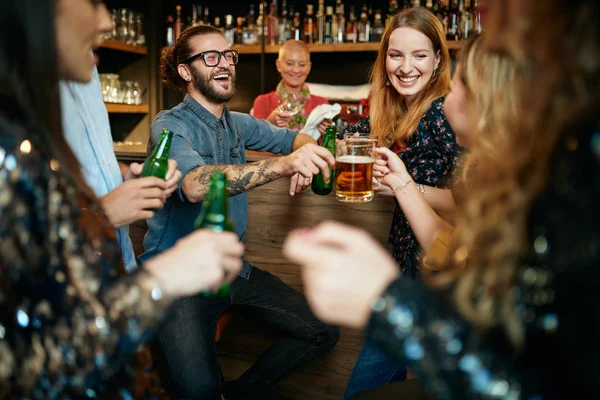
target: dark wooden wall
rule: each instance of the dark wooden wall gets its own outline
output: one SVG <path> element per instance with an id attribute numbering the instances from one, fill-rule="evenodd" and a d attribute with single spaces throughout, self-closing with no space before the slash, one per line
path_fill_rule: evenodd
<path id="1" fill-rule="evenodd" d="M 376 197 L 371 203 L 352 205 L 338 202 L 333 193 L 328 196 L 317 196 L 308 190 L 294 197 L 289 196 L 289 179 L 282 179 L 253 190 L 249 193 L 249 214 L 248 229 L 245 243 L 247 259 L 254 265 L 275 274 L 295 289 L 302 291 L 300 268 L 284 258 L 281 251 L 283 242 L 288 232 L 294 228 L 312 226 L 327 219 L 341 221 L 366 229 L 382 243 L 386 243 L 394 205 L 392 199 Z M 332 351 L 282 380 L 276 387 L 272 399 L 311 399 L 326 400 L 341 399 L 352 368 L 362 346 L 363 341 L 361 332 L 343 328 L 340 340 Z M 218 347 L 221 365 L 226 379 L 235 379 L 252 364 L 257 357 L 278 334 L 255 324 L 236 312 Z M 141 249 L 141 242 L 145 229 L 145 222 L 131 227 L 131 234 L 137 254 Z"/>

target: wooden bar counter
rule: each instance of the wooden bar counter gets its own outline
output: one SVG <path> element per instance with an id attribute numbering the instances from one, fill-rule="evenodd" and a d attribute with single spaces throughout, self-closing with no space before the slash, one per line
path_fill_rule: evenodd
<path id="1" fill-rule="evenodd" d="M 295 228 L 312 226 L 326 220 L 336 220 L 366 229 L 382 243 L 386 245 L 395 202 L 390 198 L 376 197 L 372 202 L 363 204 L 350 204 L 338 202 L 333 192 L 327 196 L 319 196 L 312 193 L 309 188 L 302 193 L 293 197 L 289 195 L 289 179 L 281 179 L 249 191 L 249 211 L 248 226 L 245 242 L 247 259 L 254 265 L 272 273 L 297 290 L 302 291 L 300 268 L 283 257 L 282 245 L 289 231 Z M 363 343 L 362 333 L 348 329 L 342 329 L 341 337 L 337 345 L 328 353 L 285 378 L 277 386 L 272 399 L 341 399 L 355 361 Z M 227 380 L 234 379 L 241 375 L 278 335 L 235 312 L 231 322 L 227 327 L 218 346 L 221 367 Z M 145 222 L 131 227 L 131 235 L 137 252 L 141 251 L 141 242 L 145 229 Z M 247 152 L 248 162 L 255 161 L 266 155 Z"/>

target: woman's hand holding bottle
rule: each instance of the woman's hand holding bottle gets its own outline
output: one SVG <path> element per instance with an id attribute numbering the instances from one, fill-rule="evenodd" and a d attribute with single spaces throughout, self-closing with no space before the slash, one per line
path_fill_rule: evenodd
<path id="1" fill-rule="evenodd" d="M 242 257 L 244 253 L 244 247 L 234 232 L 214 232 L 207 230 L 198 230 L 179 240 L 174 247 L 158 255 L 145 263 L 145 269 L 158 280 L 165 295 L 172 297 L 176 297 L 193 295 L 206 290 L 215 291 L 219 289 L 223 283 L 229 283 L 237 277 L 242 267 Z"/>

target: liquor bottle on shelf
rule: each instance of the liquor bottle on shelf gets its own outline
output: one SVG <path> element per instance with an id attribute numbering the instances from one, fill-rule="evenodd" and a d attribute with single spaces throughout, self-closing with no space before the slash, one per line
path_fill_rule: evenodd
<path id="1" fill-rule="evenodd" d="M 318 0 L 318 6 L 316 18 L 316 41 L 320 44 L 325 44 L 325 11 L 324 0 Z"/>
<path id="2" fill-rule="evenodd" d="M 211 23 L 209 14 L 209 10 L 208 6 L 205 6 L 204 9 L 203 22 L 201 22 L 205 25 L 211 25 Z"/>
<path id="3" fill-rule="evenodd" d="M 425 4 L 425 6 L 428 10 L 432 12 L 434 11 L 433 0 L 427 0 Z"/>
<path id="4" fill-rule="evenodd" d="M 374 20 L 371 38 L 372 43 L 373 42 L 380 42 L 383 35 L 385 29 L 382 20 L 382 15 L 380 10 L 376 10 Z"/>
<path id="5" fill-rule="evenodd" d="M 191 18 L 189 27 L 190 26 L 194 26 L 198 25 L 198 20 L 197 7 L 194 3 L 191 7 Z"/>
<path id="6" fill-rule="evenodd" d="M 282 13 L 278 23 L 278 44 L 282 44 L 291 38 L 291 22 L 288 16 L 288 11 L 286 3 L 286 0 L 283 0 L 282 5 Z"/>
<path id="7" fill-rule="evenodd" d="M 306 13 L 304 21 L 304 27 L 303 32 L 304 36 L 303 38 L 305 43 L 310 44 L 315 43 L 316 31 L 316 22 L 313 16 L 313 5 L 307 3 L 306 8 Z"/>
<path id="8" fill-rule="evenodd" d="M 346 43 L 356 43 L 358 39 L 358 25 L 356 20 L 356 16 L 354 10 L 354 6 L 350 5 L 349 18 L 346 24 Z"/>
<path id="9" fill-rule="evenodd" d="M 344 5 L 340 0 L 338 0 L 338 6 L 337 4 L 338 9 L 337 18 L 337 28 L 336 43 L 345 43 L 346 37 L 346 23 Z"/>
<path id="10" fill-rule="evenodd" d="M 224 36 L 227 42 L 230 47 L 234 44 L 235 32 L 235 28 L 233 24 L 233 16 L 229 14 L 225 15 L 225 19 Z"/>
<path id="11" fill-rule="evenodd" d="M 339 7 L 336 3 L 335 10 L 335 12 L 333 13 L 331 21 L 332 39 L 332 43 L 336 44 L 337 42 L 338 44 L 338 36 L 339 16 Z"/>
<path id="12" fill-rule="evenodd" d="M 267 44 L 274 45 L 278 43 L 277 35 L 278 29 L 278 19 L 277 4 L 276 0 L 272 0 L 267 18 Z"/>
<path id="13" fill-rule="evenodd" d="M 259 14 L 256 22 L 257 40 L 258 44 L 266 43 L 266 39 L 268 27 L 265 12 L 265 6 L 266 2 L 262 1 L 259 4 Z"/>
<path id="14" fill-rule="evenodd" d="M 446 0 L 439 0 L 438 4 L 439 4 L 437 12 L 435 14 L 438 18 L 442 24 L 444 33 L 447 38 L 448 34 L 448 23 L 449 19 L 448 12 L 448 6 Z"/>
<path id="15" fill-rule="evenodd" d="M 412 5 L 412 7 L 417 7 L 421 6 L 421 0 L 413 0 Z"/>
<path id="16" fill-rule="evenodd" d="M 361 13 L 361 19 L 362 17 L 362 13 L 365 13 L 366 17 L 364 21 L 368 23 L 366 34 L 368 36 L 368 40 L 365 40 L 369 43 L 372 32 L 372 25 L 373 20 L 372 9 L 365 4 L 363 2 Z M 359 42 L 360 40 L 360 29 L 359 31 Z M 360 22 L 360 17 L 359 20 Z"/>
<path id="17" fill-rule="evenodd" d="M 174 42 L 176 42 L 181 33 L 183 29 L 183 26 L 181 18 L 181 6 L 177 4 L 176 9 L 176 17 L 174 25 Z"/>
<path id="18" fill-rule="evenodd" d="M 439 16 L 440 10 L 440 1 L 438 0 L 436 0 L 432 2 L 432 7 L 430 10 L 440 21 L 441 23 L 441 20 Z"/>
<path id="19" fill-rule="evenodd" d="M 249 13 L 247 17 L 247 23 L 244 29 L 243 40 L 243 45 L 253 45 L 257 44 L 257 30 L 255 22 L 255 14 L 254 5 L 251 3 Z"/>
<path id="20" fill-rule="evenodd" d="M 215 232 L 234 231 L 234 227 L 228 213 L 228 202 L 227 181 L 225 175 L 221 172 L 216 172 L 211 175 L 209 190 L 205 197 L 199 214 L 194 224 L 196 229 L 208 229 Z M 202 293 L 203 296 L 215 296 L 220 297 L 228 295 L 229 291 L 229 284 L 225 283 L 221 287 L 215 294 L 208 291 Z"/>
<path id="21" fill-rule="evenodd" d="M 479 9 L 479 5 L 478 0 L 474 0 L 473 10 L 474 18 L 474 31 L 479 34 L 483 31 L 483 28 L 481 20 L 481 15 Z"/>
<path id="22" fill-rule="evenodd" d="M 218 29 L 223 33 L 224 33 L 224 29 L 222 25 L 221 27 L 220 17 L 219 16 L 215 16 L 214 19 L 214 27 Z"/>
<path id="23" fill-rule="evenodd" d="M 358 23 L 358 42 L 368 42 L 370 41 L 371 31 L 371 25 L 368 19 L 367 12 L 362 11 L 361 14 L 360 19 Z"/>
<path id="24" fill-rule="evenodd" d="M 449 8 L 448 15 L 448 19 L 447 40 L 459 40 L 459 29 L 460 23 L 459 19 L 460 19 L 457 0 L 452 0 Z"/>
<path id="25" fill-rule="evenodd" d="M 236 18 L 236 21 L 237 25 L 234 31 L 234 44 L 244 44 L 244 18 L 240 16 Z"/>
<path id="26" fill-rule="evenodd" d="M 303 40 L 300 13 L 295 11 L 293 20 L 293 24 L 291 28 L 291 38 L 295 40 Z"/>
<path id="27" fill-rule="evenodd" d="M 389 5 L 388 12 L 386 20 L 386 25 L 394 16 L 398 11 L 398 5 L 396 0 L 390 0 Z"/>
<path id="28" fill-rule="evenodd" d="M 475 34 L 474 18 L 471 0 L 466 0 L 464 7 L 463 14 L 462 12 L 463 39 L 468 39 Z"/>
<path id="29" fill-rule="evenodd" d="M 169 46 L 174 46 L 175 39 L 174 34 L 174 21 L 172 15 L 168 15 L 167 17 L 166 24 L 166 45 Z"/>
<path id="30" fill-rule="evenodd" d="M 334 22 L 333 10 L 333 6 L 327 6 L 326 8 L 325 25 L 325 42 L 326 44 L 330 44 L 334 43 L 334 33 L 333 35 L 334 29 L 333 31 L 334 27 L 333 20 Z"/>

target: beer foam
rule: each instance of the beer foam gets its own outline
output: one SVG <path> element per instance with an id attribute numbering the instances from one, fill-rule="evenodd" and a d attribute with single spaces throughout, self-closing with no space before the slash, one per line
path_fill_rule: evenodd
<path id="1" fill-rule="evenodd" d="M 338 156 L 335 161 L 338 162 L 353 164 L 363 164 L 374 163 L 374 159 L 373 157 L 365 156 L 361 156 L 346 155 L 342 156 Z"/>

